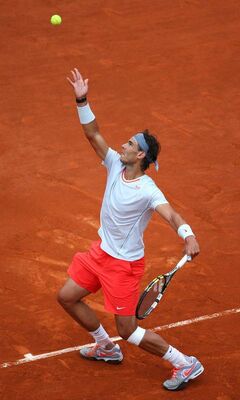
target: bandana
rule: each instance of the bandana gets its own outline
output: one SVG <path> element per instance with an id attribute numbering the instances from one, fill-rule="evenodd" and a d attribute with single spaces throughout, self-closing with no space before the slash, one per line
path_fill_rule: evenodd
<path id="1" fill-rule="evenodd" d="M 156 171 L 158 171 L 159 167 L 157 160 L 154 162 L 151 158 L 149 154 L 148 156 L 149 147 L 144 137 L 144 135 L 143 133 L 139 133 L 133 136 L 137 142 L 140 148 L 145 152 L 147 160 L 150 162 L 148 163 L 154 163 Z"/>

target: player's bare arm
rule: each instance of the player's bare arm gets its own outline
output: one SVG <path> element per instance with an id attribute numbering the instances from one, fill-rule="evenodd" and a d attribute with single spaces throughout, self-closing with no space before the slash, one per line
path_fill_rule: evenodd
<path id="1" fill-rule="evenodd" d="M 105 159 L 108 150 L 108 146 L 103 137 L 100 133 L 96 118 L 94 118 L 91 122 L 87 123 L 81 123 L 85 134 L 91 145 L 95 151 L 98 156 L 103 160 Z M 73 87 L 76 99 L 83 100 L 86 98 L 88 91 L 88 79 L 83 79 L 82 76 L 77 68 L 73 68 L 75 69 L 71 71 L 72 79 L 67 77 L 69 84 Z M 86 100 L 78 104 L 78 107 L 83 107 L 83 108 L 87 106 L 87 100 Z"/>
<path id="2" fill-rule="evenodd" d="M 170 224 L 173 229 L 177 232 L 179 227 L 188 223 L 174 210 L 170 204 L 163 204 L 156 207 L 156 209 L 157 213 Z M 191 236 L 186 237 L 184 241 L 185 247 L 185 253 L 193 258 L 199 254 L 200 250 L 199 245 L 194 235 L 189 235 Z"/>

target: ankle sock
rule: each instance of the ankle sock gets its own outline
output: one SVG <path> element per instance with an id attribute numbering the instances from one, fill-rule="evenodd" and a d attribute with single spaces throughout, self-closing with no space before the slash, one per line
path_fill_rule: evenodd
<path id="1" fill-rule="evenodd" d="M 101 345 L 100 346 L 105 348 L 108 344 L 113 344 L 113 343 L 109 337 L 108 333 L 105 330 L 101 324 L 97 330 L 88 333 L 93 337 L 97 344 Z"/>
<path id="2" fill-rule="evenodd" d="M 176 368 L 177 368 L 189 365 L 191 364 L 191 360 L 190 357 L 187 356 L 182 353 L 175 348 L 170 345 L 166 353 L 164 354 L 163 359 L 168 361 Z"/>

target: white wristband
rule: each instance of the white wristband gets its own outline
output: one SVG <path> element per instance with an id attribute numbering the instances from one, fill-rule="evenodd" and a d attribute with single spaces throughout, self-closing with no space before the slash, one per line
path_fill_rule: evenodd
<path id="1" fill-rule="evenodd" d="M 91 122 L 95 119 L 95 116 L 91 110 L 91 109 L 88 103 L 87 105 L 81 107 L 77 107 L 78 114 L 80 121 L 81 124 L 89 124 Z"/>
<path id="2" fill-rule="evenodd" d="M 181 227 L 180 225 L 177 232 L 180 237 L 185 240 L 188 236 L 195 236 L 190 226 L 186 224 L 182 224 Z"/>

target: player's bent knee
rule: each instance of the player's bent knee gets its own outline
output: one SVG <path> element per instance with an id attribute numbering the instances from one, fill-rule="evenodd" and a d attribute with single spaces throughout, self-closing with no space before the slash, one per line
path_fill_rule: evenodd
<path id="1" fill-rule="evenodd" d="M 139 346 L 145 334 L 146 330 L 140 327 L 137 327 L 137 328 L 127 339 L 128 342 L 133 344 L 137 346 Z"/>
<path id="2" fill-rule="evenodd" d="M 57 294 L 57 299 L 58 303 L 62 305 L 64 301 L 64 298 L 62 294 L 62 290 L 61 288 Z"/>
<path id="3" fill-rule="evenodd" d="M 127 340 L 129 336 L 130 336 L 132 332 L 128 330 L 130 329 L 127 328 L 122 328 L 118 329 L 118 331 L 119 335 L 122 339 Z"/>
<path id="4" fill-rule="evenodd" d="M 64 307 L 66 307 L 71 304 L 72 304 L 71 300 L 70 300 L 68 295 L 67 297 L 65 291 L 62 287 L 62 289 L 60 289 L 57 295 L 57 300 L 60 305 Z"/>
<path id="5" fill-rule="evenodd" d="M 119 334 L 122 339 L 127 340 L 135 330 L 136 328 L 136 326 L 131 326 L 131 324 L 126 324 L 118 323 L 117 325 L 117 329 Z"/>

